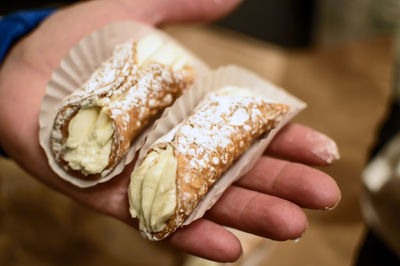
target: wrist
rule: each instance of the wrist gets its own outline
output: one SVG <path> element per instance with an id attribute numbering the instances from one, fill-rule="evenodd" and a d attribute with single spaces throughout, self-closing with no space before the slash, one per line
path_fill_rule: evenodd
<path id="1" fill-rule="evenodd" d="M 36 10 L 21 11 L 0 18 L 0 71 L 4 72 L 4 67 L 3 63 L 6 56 L 12 47 L 20 38 L 34 29 L 40 22 L 54 11 L 54 9 L 40 9 Z M 0 156 L 8 157 L 3 149 L 2 141 L 4 143 L 3 139 L 0 143 Z M 3 125 L 1 129 L 5 130 L 7 129 L 7 125 Z M 0 134 L 1 137 L 5 134 Z"/>
<path id="2" fill-rule="evenodd" d="M 0 45 L 0 62 L 2 61 L 13 44 L 17 41 L 23 36 L 28 33 L 37 26 L 40 22 L 54 11 L 54 9 L 40 9 L 36 10 L 30 10 L 17 12 L 3 17 L 0 20 L 0 34 L 1 38 Z"/>

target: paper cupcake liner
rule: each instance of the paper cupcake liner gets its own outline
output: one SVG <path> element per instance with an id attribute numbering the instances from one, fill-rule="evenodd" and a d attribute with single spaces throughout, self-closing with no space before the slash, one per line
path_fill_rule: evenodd
<path id="1" fill-rule="evenodd" d="M 56 162 L 51 151 L 50 137 L 55 117 L 62 103 L 62 100 L 82 85 L 99 66 L 103 62 L 111 57 L 113 49 L 116 45 L 130 40 L 135 41 L 149 34 L 156 34 L 167 43 L 172 43 L 182 48 L 191 59 L 197 78 L 208 72 L 208 66 L 192 53 L 167 34 L 155 28 L 145 24 L 129 21 L 125 22 L 118 22 L 110 24 L 101 29 L 95 31 L 81 40 L 78 44 L 71 49 L 68 55 L 63 58 L 58 68 L 54 71 L 51 79 L 48 83 L 46 89 L 46 93 L 42 101 L 41 109 L 39 117 L 39 122 L 40 126 L 39 137 L 40 144 L 44 150 L 48 159 L 51 168 L 61 178 L 79 187 L 89 187 L 107 181 L 122 172 L 125 166 L 133 160 L 136 152 L 143 144 L 145 139 L 152 127 L 151 123 L 135 138 L 128 153 L 122 159 L 110 173 L 106 176 L 94 181 L 81 180 L 66 172 Z"/>
<path id="2" fill-rule="evenodd" d="M 275 128 L 266 136 L 257 140 L 250 147 L 223 175 L 211 188 L 192 213 L 186 220 L 183 225 L 187 225 L 197 219 L 201 218 L 208 209 L 210 209 L 228 187 L 251 169 L 262 154 L 278 131 L 290 120 L 303 109 L 307 106 L 305 103 L 287 92 L 264 80 L 255 74 L 243 68 L 231 65 L 231 66 L 222 67 L 209 73 L 196 81 L 192 88 L 182 96 L 170 107 L 166 109 L 161 118 L 157 120 L 152 131 L 149 135 L 139 154 L 137 166 L 141 163 L 147 153 L 155 144 L 171 140 L 180 123 L 189 116 L 196 106 L 204 97 L 208 93 L 226 86 L 246 87 L 263 96 L 273 102 L 286 104 L 290 107 L 290 111 Z"/>

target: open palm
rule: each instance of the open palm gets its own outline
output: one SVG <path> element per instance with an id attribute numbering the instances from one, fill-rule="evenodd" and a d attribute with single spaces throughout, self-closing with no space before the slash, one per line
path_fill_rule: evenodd
<path id="1" fill-rule="evenodd" d="M 42 98 L 45 92 L 46 83 L 64 55 L 83 37 L 93 31 L 109 23 L 120 20 L 136 20 L 156 25 L 174 22 L 213 20 L 225 14 L 235 6 L 239 0 L 216 1 L 212 0 L 102 0 L 82 3 L 58 11 L 45 20 L 40 26 L 13 47 L 0 69 L 0 145 L 18 164 L 44 183 L 93 209 L 121 220 L 135 226 L 129 215 L 128 208 L 127 190 L 131 166 L 109 182 L 87 189 L 79 189 L 63 181 L 52 172 L 38 141 L 38 117 Z M 221 225 L 225 225 L 276 240 L 296 239 L 304 232 L 307 222 L 305 215 L 301 208 L 327 209 L 336 205 L 340 197 L 340 192 L 335 182 L 327 175 L 304 164 L 327 165 L 338 157 L 336 146 L 329 138 L 309 128 L 299 125 L 289 125 L 282 130 L 270 145 L 267 154 L 299 163 L 295 163 L 265 156 L 258 161 L 253 170 L 228 189 L 212 209 L 207 212 L 205 217 L 178 231 L 166 241 L 186 252 L 217 261 L 233 261 L 239 258 L 242 250 L 238 239 Z"/>

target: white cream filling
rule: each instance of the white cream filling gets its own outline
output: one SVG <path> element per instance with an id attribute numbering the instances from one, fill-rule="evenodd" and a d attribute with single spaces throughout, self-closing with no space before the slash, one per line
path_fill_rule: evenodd
<path id="1" fill-rule="evenodd" d="M 172 147 L 168 146 L 165 150 L 154 151 L 148 154 L 142 164 L 133 171 L 131 175 L 131 182 L 129 188 L 130 210 L 131 216 L 135 218 L 139 218 L 139 225 L 142 230 L 145 229 L 149 232 L 158 232 L 164 229 L 168 220 L 174 212 L 176 205 L 176 182 L 177 161 L 174 156 Z"/>
<path id="2" fill-rule="evenodd" d="M 109 157 L 111 152 L 112 142 L 112 138 L 114 131 L 111 118 L 105 113 L 94 107 L 95 108 L 81 108 L 78 112 L 70 121 L 68 129 L 68 137 L 65 144 L 64 159 L 72 169 L 80 171 L 84 174 L 96 174 L 100 173 L 105 169 L 109 162 Z"/>
<path id="3" fill-rule="evenodd" d="M 152 55 L 158 50 L 162 47 L 163 43 L 162 39 L 156 35 L 148 35 L 137 42 L 136 50 L 137 52 L 137 62 L 140 66 L 141 65 Z"/>
<path id="4" fill-rule="evenodd" d="M 232 86 L 227 86 L 215 91 L 215 94 L 218 96 L 228 96 L 247 97 L 251 97 L 258 96 L 255 92 L 248 88 Z"/>
<path id="5" fill-rule="evenodd" d="M 150 62 L 155 62 L 170 66 L 171 66 L 173 70 L 180 70 L 186 65 L 190 64 L 188 57 L 182 49 L 172 43 L 166 44 L 163 41 L 159 36 L 155 35 L 149 35 L 137 41 L 137 61 L 138 65 L 144 65 Z"/>
<path id="6" fill-rule="evenodd" d="M 112 120 L 103 112 L 98 108 L 82 108 L 70 122 L 68 130 L 69 134 L 66 142 L 64 154 L 64 159 L 72 169 L 80 171 L 84 174 L 97 174 L 102 172 L 108 164 L 110 154 L 112 145 L 112 136 L 114 132 L 112 125 Z M 138 65 L 145 65 L 151 62 L 156 62 L 170 66 L 175 70 L 181 69 L 190 63 L 188 57 L 182 49 L 175 45 L 170 43 L 166 44 L 159 36 L 152 34 L 141 39 L 137 42 L 136 51 L 137 61 Z M 124 96 L 119 95 L 114 99 L 110 99 L 114 102 Z"/>

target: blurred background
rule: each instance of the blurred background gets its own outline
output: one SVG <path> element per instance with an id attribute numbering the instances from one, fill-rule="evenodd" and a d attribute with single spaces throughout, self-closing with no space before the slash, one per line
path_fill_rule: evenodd
<path id="1" fill-rule="evenodd" d="M 372 151 L 377 152 L 400 127 L 400 119 L 394 117 L 396 102 L 393 90 L 397 89 L 396 46 L 396 27 L 400 14 L 400 0 L 246 0 L 228 17 L 209 25 L 173 25 L 163 28 L 169 33 L 201 57 L 214 68 L 231 63 L 245 67 L 291 92 L 308 103 L 308 108 L 296 118 L 296 122 L 304 123 L 336 139 L 342 158 L 332 166 L 321 169 L 335 178 L 342 191 L 342 200 L 339 206 L 331 211 L 306 211 L 309 219 L 309 226 L 304 236 L 298 241 L 275 242 L 240 232 L 235 232 L 242 241 L 245 252 L 243 256 L 235 265 L 400 265 L 395 241 L 400 242 L 400 238 L 388 239 L 379 228 L 385 227 L 384 221 L 378 227 L 360 207 L 362 202 L 373 209 L 378 207 L 368 201 L 365 196 L 373 196 L 363 181 L 363 172 L 372 155 Z M 220 265 L 183 254 L 161 243 L 151 243 L 142 239 L 139 234 L 124 224 L 93 212 L 44 186 L 24 172 L 9 159 L 0 158 L 0 265 Z M 75 1 L 52 1 L 48 0 L 21 4 L 18 0 L 0 6 L 0 16 L 17 10 L 41 7 L 58 7 Z M 382 134 L 381 128 L 389 122 L 399 125 L 391 127 L 392 133 Z"/>

